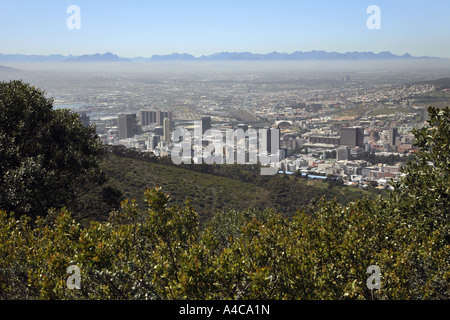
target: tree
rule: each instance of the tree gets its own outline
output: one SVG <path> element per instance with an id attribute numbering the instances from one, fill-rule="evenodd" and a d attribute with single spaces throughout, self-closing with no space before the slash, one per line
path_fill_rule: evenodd
<path id="1" fill-rule="evenodd" d="M 418 149 L 413 160 L 408 162 L 402 169 L 404 176 L 398 183 L 393 184 L 394 189 L 386 201 L 385 214 L 392 217 L 391 223 L 395 225 L 394 232 L 392 236 L 397 241 L 395 250 L 389 249 L 395 254 L 390 254 L 386 250 L 385 263 L 389 266 L 395 266 L 397 279 L 407 282 L 408 290 L 399 294 L 414 298 L 449 298 L 450 262 L 450 225 L 449 221 L 450 203 L 450 113 L 449 106 L 443 109 L 428 107 L 429 125 L 412 131 L 415 137 L 414 142 Z M 400 274 L 405 275 L 402 280 Z"/>
<path id="2" fill-rule="evenodd" d="M 325 151 L 325 153 L 326 159 L 336 159 L 336 152 L 337 154 L 336 150 L 331 150 L 333 151 Z"/>
<path id="3" fill-rule="evenodd" d="M 58 208 L 66 206 L 74 212 L 82 211 L 85 207 L 80 200 L 95 188 L 105 182 L 105 176 L 100 168 L 100 161 L 105 153 L 101 142 L 96 135 L 94 127 L 83 127 L 78 115 L 67 110 L 53 110 L 53 101 L 45 96 L 44 92 L 37 88 L 19 81 L 0 82 L 0 208 L 10 211 L 14 211 L 16 215 L 26 214 L 33 217 L 46 215 L 48 210 L 53 207 Z"/>
<path id="4" fill-rule="evenodd" d="M 344 184 L 343 180 L 336 176 L 332 174 L 328 174 L 326 180 L 325 180 L 328 184 L 328 188 L 331 189 L 336 187 L 340 187 L 344 185 Z"/>
<path id="5" fill-rule="evenodd" d="M 432 107 L 428 108 L 429 119 L 428 121 L 429 125 L 412 131 L 415 137 L 413 142 L 419 149 L 415 154 L 414 159 L 406 164 L 401 171 L 406 175 L 399 183 L 394 184 L 395 190 L 393 193 L 393 202 L 402 209 L 405 214 L 412 219 L 419 220 L 427 226 L 432 231 L 439 229 L 447 235 L 450 233 L 449 224 L 450 202 L 450 108 L 441 109 Z"/>

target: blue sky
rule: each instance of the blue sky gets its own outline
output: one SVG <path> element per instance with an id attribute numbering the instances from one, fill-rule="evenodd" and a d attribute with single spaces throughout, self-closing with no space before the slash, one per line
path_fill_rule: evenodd
<path id="1" fill-rule="evenodd" d="M 301 0 L 160 0 L 156 1 L 132 0 L 123 1 L 109 0 L 0 0 L 0 53 L 45 54 L 71 54 L 75 55 L 112 52 L 123 57 L 150 57 L 155 54 L 188 53 L 198 56 L 224 51 L 236 52 L 249 51 L 257 53 L 321 50 L 342 52 L 355 51 L 390 51 L 396 54 L 409 53 L 416 56 L 428 55 L 450 58 L 450 0 L 419 1 L 415 0 L 311 0 L 307 1 Z M 366 12 L 368 5 L 378 5 L 381 10 L 381 30 L 369 30 L 365 23 L 369 16 Z M 81 30 L 69 30 L 65 24 L 70 15 L 65 12 L 69 5 L 78 5 L 81 10 Z"/>

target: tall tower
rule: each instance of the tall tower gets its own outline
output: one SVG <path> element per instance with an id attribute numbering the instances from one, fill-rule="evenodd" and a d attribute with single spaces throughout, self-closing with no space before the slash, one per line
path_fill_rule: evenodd
<path id="1" fill-rule="evenodd" d="M 174 112 L 170 110 L 170 111 L 167 112 L 167 118 L 169 119 L 170 127 L 170 129 L 171 133 L 174 129 L 173 113 Z"/>
<path id="2" fill-rule="evenodd" d="M 162 124 L 163 126 L 164 116 L 161 110 L 157 110 L 156 113 L 156 123 L 161 126 Z"/>
<path id="3" fill-rule="evenodd" d="M 169 142 L 170 142 L 171 136 L 171 131 L 172 133 L 171 126 L 171 122 L 169 118 L 165 118 L 163 123 L 164 141 Z"/>
<path id="4" fill-rule="evenodd" d="M 147 126 L 149 123 L 148 115 L 148 111 L 142 110 L 140 110 L 140 120 L 141 126 Z"/>
<path id="5" fill-rule="evenodd" d="M 279 133 L 278 131 L 278 135 L 276 131 L 280 129 L 272 128 L 270 128 L 261 132 L 260 130 L 259 145 L 260 152 L 261 151 L 267 151 L 268 154 L 275 154 L 279 151 L 280 143 L 280 137 Z M 278 140 L 273 140 L 276 139 Z"/>
<path id="6" fill-rule="evenodd" d="M 388 140 L 389 144 L 392 146 L 396 145 L 396 139 L 398 136 L 398 128 L 394 127 L 393 127 L 389 129 L 389 133 Z"/>
<path id="7" fill-rule="evenodd" d="M 119 125 L 119 139 L 124 139 L 133 137 L 136 132 L 137 125 L 136 114 L 120 114 L 118 119 Z"/>

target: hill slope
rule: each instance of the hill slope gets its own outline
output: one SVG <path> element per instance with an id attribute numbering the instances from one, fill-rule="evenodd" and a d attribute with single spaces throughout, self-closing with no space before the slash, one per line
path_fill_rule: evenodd
<path id="1" fill-rule="evenodd" d="M 128 158 L 110 154 L 103 164 L 104 169 L 109 178 L 108 184 L 120 189 L 127 198 L 134 198 L 141 207 L 145 208 L 144 197 L 144 189 L 153 187 L 157 185 L 162 187 L 164 191 L 170 193 L 173 204 L 183 205 L 186 200 L 192 200 L 192 204 L 202 217 L 217 210 L 242 209 L 253 206 L 261 208 L 266 204 L 265 200 L 267 193 L 263 188 L 247 183 L 227 178 L 192 171 L 176 167 L 153 163 L 142 160 Z"/>

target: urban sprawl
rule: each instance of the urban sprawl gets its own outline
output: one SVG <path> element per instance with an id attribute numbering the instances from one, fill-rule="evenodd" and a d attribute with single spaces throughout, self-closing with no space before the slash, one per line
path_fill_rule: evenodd
<path id="1" fill-rule="evenodd" d="M 225 134 L 225 130 L 279 128 L 279 162 L 270 164 L 277 167 L 279 174 L 300 174 L 315 179 L 324 179 L 331 176 L 343 180 L 344 184 L 364 188 L 372 184 L 381 189 L 389 187 L 389 181 L 401 179 L 401 169 L 404 161 L 372 163 L 360 155 L 367 154 L 404 159 L 415 151 L 411 130 L 426 123 L 426 106 L 417 102 L 416 97 L 438 92 L 433 84 L 397 84 L 395 80 L 383 82 L 378 76 L 368 81 L 362 75 L 334 74 L 326 79 L 301 77 L 290 75 L 269 76 L 257 74 L 232 77 L 225 75 L 221 79 L 204 77 L 174 77 L 169 79 L 148 81 L 123 78 L 120 82 L 115 80 L 111 87 L 122 87 L 111 91 L 87 88 L 96 92 L 86 100 L 86 94 L 60 93 L 55 102 L 59 107 L 72 106 L 79 112 L 85 125 L 95 125 L 98 134 L 105 144 L 118 145 L 153 153 L 157 156 L 169 156 L 174 145 L 180 141 L 172 141 L 172 132 L 181 127 L 193 133 L 199 123 L 203 134 L 209 129 L 219 130 Z M 272 146 L 273 142 L 268 134 L 265 141 L 258 140 L 258 151 L 276 152 Z M 108 83 L 113 81 L 102 77 L 101 81 Z M 215 142 L 212 138 L 203 136 L 210 143 Z M 249 138 L 245 137 L 244 145 L 250 143 Z M 189 156 L 194 156 L 194 148 Z"/>

